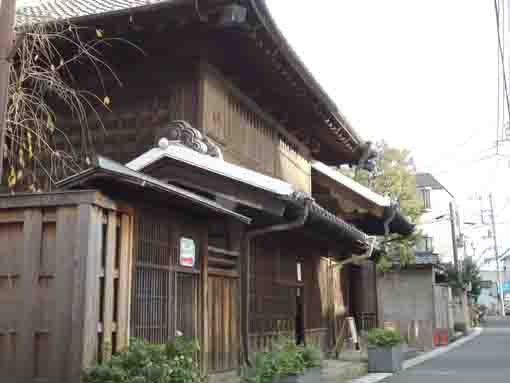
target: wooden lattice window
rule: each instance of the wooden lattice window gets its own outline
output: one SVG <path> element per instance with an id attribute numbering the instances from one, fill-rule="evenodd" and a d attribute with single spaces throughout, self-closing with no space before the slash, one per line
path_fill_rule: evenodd
<path id="1" fill-rule="evenodd" d="M 153 343 L 165 343 L 179 331 L 186 336 L 193 337 L 197 336 L 197 323 L 199 278 L 197 269 L 186 270 L 179 266 L 179 236 L 174 231 L 176 226 L 172 224 L 173 217 L 153 211 L 144 211 L 136 217 L 135 226 L 135 234 L 131 328 L 132 337 L 143 339 Z"/>

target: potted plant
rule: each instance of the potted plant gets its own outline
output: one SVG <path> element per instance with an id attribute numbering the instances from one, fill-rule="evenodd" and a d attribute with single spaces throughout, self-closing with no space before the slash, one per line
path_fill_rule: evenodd
<path id="1" fill-rule="evenodd" d="M 396 372 L 402 369 L 403 354 L 402 349 L 402 338 L 398 332 L 392 329 L 374 329 L 368 332 L 368 372 Z"/>

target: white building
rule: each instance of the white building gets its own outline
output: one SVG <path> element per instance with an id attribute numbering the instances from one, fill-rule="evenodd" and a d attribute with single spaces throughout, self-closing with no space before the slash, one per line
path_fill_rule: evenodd
<path id="1" fill-rule="evenodd" d="M 418 226 L 422 233 L 423 239 L 416 248 L 417 256 L 428 254 L 437 254 L 441 263 L 453 263 L 454 258 L 453 253 L 452 220 L 455 228 L 456 242 L 459 257 L 459 261 L 463 258 L 462 249 L 462 235 L 461 222 L 458 208 L 454 197 L 431 173 L 417 173 L 416 180 L 418 194 L 422 199 L 425 211 L 420 220 Z M 450 212 L 451 206 L 453 209 L 453 216 Z"/>

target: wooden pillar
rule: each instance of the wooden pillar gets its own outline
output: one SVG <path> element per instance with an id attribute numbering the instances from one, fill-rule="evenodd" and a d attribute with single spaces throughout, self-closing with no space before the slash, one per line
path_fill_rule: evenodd
<path id="1" fill-rule="evenodd" d="M 97 351 L 97 330 L 99 315 L 99 280 L 98 276 L 100 264 L 102 240 L 102 218 L 98 208 L 85 204 L 78 207 L 78 223 L 76 229 L 76 246 L 75 261 L 76 267 L 73 291 L 72 324 L 72 336 L 70 340 L 71 360 L 71 372 L 68 381 L 73 381 L 79 378 L 83 367 L 91 366 L 95 362 Z"/>
<path id="2" fill-rule="evenodd" d="M 234 306 L 237 308 L 234 319 L 236 327 L 236 340 L 235 338 L 238 354 L 236 357 L 238 358 L 238 364 L 242 364 L 242 361 L 240 353 L 241 347 L 241 342 L 240 340 L 242 335 L 241 326 L 237 325 L 241 323 L 242 319 L 242 289 L 240 285 L 242 285 L 242 261 L 238 258 L 236 269 L 240 277 L 240 279 L 236 281 L 237 289 L 237 304 Z M 229 235 L 229 250 L 238 252 L 240 257 L 242 257 L 242 249 L 244 230 L 244 225 L 237 221 L 231 220 L 228 225 Z"/>
<path id="3" fill-rule="evenodd" d="M 329 323 L 329 341 L 328 348 L 335 344 L 336 335 L 335 332 L 335 324 L 336 320 L 335 315 L 335 294 L 334 273 L 333 266 L 334 264 L 332 260 L 333 253 L 334 252 L 330 251 L 328 261 L 328 283 L 327 281 L 329 296 L 329 306 L 328 311 L 329 317 L 328 321 Z"/>
<path id="4" fill-rule="evenodd" d="M 106 257 L 104 267 L 104 288 L 103 305 L 102 341 L 103 343 L 102 348 L 103 360 L 108 359 L 111 355 L 113 343 L 113 326 L 114 322 L 113 318 L 114 308 L 114 275 L 117 240 L 117 215 L 115 211 L 109 211 L 107 221 L 106 244 Z"/>
<path id="5" fill-rule="evenodd" d="M 247 361 L 250 355 L 245 355 L 248 348 L 250 348 L 249 330 L 249 297 L 250 275 L 250 246 L 252 246 L 251 241 L 243 240 L 241 249 L 240 270 L 240 277 L 241 287 L 240 292 L 241 324 L 240 328 L 241 332 L 242 356 L 242 361 Z"/>
<path id="6" fill-rule="evenodd" d="M 122 214 L 121 221 L 121 228 L 119 271 L 119 283 L 118 287 L 119 293 L 118 310 L 117 335 L 117 346 L 120 351 L 127 346 L 129 341 L 130 322 L 131 294 L 133 242 L 133 218 L 127 214 Z"/>
<path id="7" fill-rule="evenodd" d="M 205 224 L 201 232 L 200 252 L 201 260 L 201 272 L 200 276 L 201 280 L 201 311 L 202 317 L 201 324 L 201 364 L 203 372 L 207 373 L 208 369 L 209 345 L 209 323 L 208 300 L 208 260 L 209 256 L 208 245 L 208 229 Z"/>
<path id="8" fill-rule="evenodd" d="M 42 244 L 42 212 L 38 209 L 27 209 L 25 213 L 23 228 L 23 258 L 21 262 L 21 266 L 22 274 L 19 281 L 18 294 L 18 300 L 20 314 L 18 318 L 23 318 L 19 323 L 17 330 L 17 335 L 16 348 L 23 351 L 19 353 L 16 362 L 16 382 L 29 382 L 34 378 L 32 365 L 34 360 L 34 346 L 36 330 L 35 326 L 36 324 L 35 312 L 36 303 L 35 288 L 38 282 L 38 265 L 40 261 L 40 257 Z"/>
<path id="9" fill-rule="evenodd" d="M 3 178 L 3 162 L 6 123 L 8 98 L 8 90 L 11 64 L 8 59 L 13 46 L 14 34 L 14 26 L 15 16 L 16 0 L 1 0 L 0 5 L 0 186 Z"/>

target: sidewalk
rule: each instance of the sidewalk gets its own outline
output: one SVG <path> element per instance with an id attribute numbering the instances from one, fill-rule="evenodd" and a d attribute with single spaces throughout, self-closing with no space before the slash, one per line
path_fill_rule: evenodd
<path id="1" fill-rule="evenodd" d="M 367 363 L 358 361 L 327 360 L 326 360 L 322 369 L 320 383 L 341 383 L 348 382 L 360 376 L 367 374 Z"/>
<path id="2" fill-rule="evenodd" d="M 465 343 L 470 341 L 479 336 L 483 332 L 482 328 L 474 328 L 470 334 L 455 341 L 447 346 L 437 348 L 431 351 L 423 353 L 414 358 L 404 361 L 403 366 L 403 370 L 406 370 L 422 363 L 426 361 L 437 357 L 465 344 Z M 394 374 L 388 373 L 380 373 L 378 374 L 368 374 L 360 378 L 351 381 L 350 383 L 373 383 L 378 382 L 384 379 L 393 375 Z"/>

